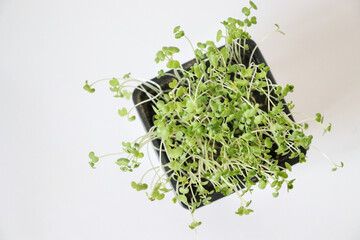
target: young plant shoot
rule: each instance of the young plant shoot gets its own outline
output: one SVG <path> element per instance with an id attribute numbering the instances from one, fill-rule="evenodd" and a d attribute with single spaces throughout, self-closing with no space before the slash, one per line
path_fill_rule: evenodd
<path id="1" fill-rule="evenodd" d="M 301 163 L 306 162 L 306 151 L 310 147 L 313 137 L 304 133 L 308 126 L 309 121 L 317 122 L 325 132 L 331 131 L 331 125 L 324 125 L 324 117 L 319 113 L 314 117 L 298 123 L 294 121 L 288 109 L 293 109 L 294 103 L 285 103 L 284 98 L 295 89 L 293 85 L 279 86 L 269 79 L 269 66 L 253 58 L 257 47 L 250 47 L 251 37 L 247 29 L 257 24 L 257 18 L 251 15 L 257 7 L 251 0 L 249 6 L 242 8 L 243 19 L 229 18 L 221 23 L 224 29 L 217 31 L 216 42 L 224 42 L 225 46 L 219 49 L 213 41 L 199 42 L 194 46 L 179 25 L 172 30 L 176 39 L 184 39 L 189 42 L 196 60 L 191 67 L 185 69 L 175 57 L 181 49 L 173 46 L 164 47 L 156 53 L 155 62 L 164 62 L 171 72 L 160 70 L 158 78 L 171 77 L 172 81 L 165 88 L 152 81 L 144 81 L 134 78 L 129 73 L 121 78 L 103 79 L 91 84 L 86 82 L 84 89 L 91 93 L 95 92 L 94 84 L 103 81 L 109 82 L 111 92 L 118 98 L 130 98 L 131 93 L 125 89 L 134 88 L 146 94 L 147 98 L 130 109 L 122 108 L 118 110 L 119 115 L 132 121 L 136 118 L 132 113 L 135 107 L 150 101 L 155 113 L 152 126 L 148 133 L 132 142 L 122 142 L 122 152 L 116 162 L 122 171 L 132 171 L 139 167 L 144 157 L 144 150 L 154 139 L 159 139 L 160 145 L 157 151 L 166 153 L 168 160 L 165 164 L 160 160 L 160 166 L 156 166 L 151 162 L 152 167 L 144 173 L 142 178 L 131 183 L 131 187 L 139 191 L 144 190 L 151 201 L 162 200 L 170 190 L 170 182 L 174 182 L 173 187 L 175 192 L 174 203 L 179 202 L 186 206 L 193 215 L 196 208 L 211 203 L 214 194 L 230 195 L 235 192 L 239 199 L 239 207 L 235 213 L 239 215 L 247 215 L 254 211 L 250 207 L 251 201 L 246 199 L 246 194 L 256 187 L 261 189 L 273 188 L 273 197 L 279 196 L 279 190 L 284 186 L 289 190 L 293 188 L 294 179 L 289 179 L 288 172 L 293 171 L 289 160 L 294 159 Z M 91 168 L 95 166 L 100 159 L 111 154 L 99 156 L 92 151 L 89 155 Z M 192 230 L 202 223 L 194 220 L 189 226 Z M 274 31 L 284 34 L 276 23 Z M 342 163 L 334 167 L 343 167 Z"/>

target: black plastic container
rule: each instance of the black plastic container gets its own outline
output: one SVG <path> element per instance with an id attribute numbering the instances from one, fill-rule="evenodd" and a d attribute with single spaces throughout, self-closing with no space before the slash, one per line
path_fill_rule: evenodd
<path id="1" fill-rule="evenodd" d="M 153 125 L 153 120 L 155 113 L 153 109 L 153 102 L 149 101 L 138 106 L 136 108 L 145 127 L 147 132 Z M 256 46 L 256 44 L 253 40 L 249 39 L 245 42 L 248 44 L 250 53 L 255 49 L 252 60 L 255 64 L 259 64 L 263 63 L 268 66 L 265 61 L 260 51 Z M 145 93 L 138 89 L 140 87 L 145 89 L 151 93 L 153 91 L 144 85 L 144 84 L 137 87 L 133 93 L 133 102 L 137 104 L 145 100 L 149 99 Z M 168 90 L 170 89 L 168 85 L 173 79 L 173 77 L 168 76 L 164 76 L 158 79 L 156 77 L 150 80 L 151 81 L 156 83 L 164 90 Z M 297 157 L 289 160 L 288 156 L 279 156 L 275 159 L 277 159 L 280 166 L 284 166 L 287 161 L 291 166 L 299 162 L 299 157 Z M 169 163 L 169 160 L 165 151 L 159 152 L 157 149 L 156 151 L 163 165 Z M 219 192 L 215 192 L 209 196 L 211 197 L 211 203 L 225 196 Z M 196 62 L 195 58 L 181 65 L 186 71 Z M 158 149 L 160 148 L 161 139 L 156 139 L 152 141 L 154 146 Z M 273 84 L 276 84 L 275 80 L 270 70 L 267 74 L 267 78 L 270 79 Z M 284 106 L 284 112 L 290 115 L 290 111 L 283 100 Z M 174 190 L 176 188 L 176 181 L 172 178 L 170 182 Z M 164 167 L 165 172 L 170 170 L 168 167 Z M 302 148 L 302 151 L 305 155 L 306 150 Z M 290 119 L 294 121 L 293 117 L 289 115 Z M 188 208 L 185 204 L 182 204 L 183 207 Z M 173 73 L 173 70 L 166 72 L 169 73 Z M 257 182 L 256 178 L 253 178 L 254 182 Z M 240 189 L 244 186 L 239 186 Z M 224 47 L 220 47 L 220 49 Z"/>

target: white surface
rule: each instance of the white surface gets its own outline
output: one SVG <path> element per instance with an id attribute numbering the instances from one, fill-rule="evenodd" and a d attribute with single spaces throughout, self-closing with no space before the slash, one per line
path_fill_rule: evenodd
<path id="1" fill-rule="evenodd" d="M 81 1 L 1 0 L 0 5 L 0 239 L 5 240 L 142 239 L 195 239 L 194 232 L 186 228 L 192 219 L 185 210 L 171 202 L 171 196 L 160 202 L 149 202 L 143 194 L 130 189 L 130 181 L 139 179 L 141 173 L 150 165 L 146 162 L 135 174 L 123 174 L 108 158 L 93 171 L 88 165 L 87 153 L 92 150 L 101 153 L 113 152 L 120 148 L 121 141 L 133 139 L 145 133 L 139 121 L 130 124 L 117 116 L 116 110 L 120 106 L 107 90 L 107 86 L 98 86 L 96 94 L 91 95 L 82 90 L 84 80 L 94 81 L 101 78 L 122 75 L 130 71 L 137 77 L 152 78 L 159 68 L 153 60 L 156 52 L 163 45 L 177 45 L 182 47 L 181 61 L 192 59 L 191 52 L 185 41 L 172 39 L 172 28 L 180 24 L 194 42 L 214 39 L 220 22 L 229 16 L 240 16 L 242 4 L 238 1 L 226 1 L 226 6 L 217 1 L 137 1 Z M 359 70 L 360 38 L 360 2 L 356 0 L 337 1 L 333 0 L 255 1 L 260 9 L 257 14 L 259 25 L 253 29 L 253 38 L 257 41 L 274 30 L 273 23 L 278 23 L 286 33 L 285 37 L 276 35 L 259 45 L 279 84 L 295 84 L 295 93 L 289 98 L 295 101 L 297 111 L 313 114 L 321 111 L 333 125 L 332 133 L 321 138 L 320 129 L 313 127 L 308 130 L 315 136 L 314 145 L 320 148 L 336 161 L 344 161 L 345 168 L 333 174 L 330 163 L 314 150 L 310 151 L 308 163 L 295 166 L 291 177 L 296 178 L 294 190 L 290 193 L 282 192 L 278 199 L 273 199 L 269 190 L 257 190 L 252 194 L 254 214 L 245 218 L 233 214 L 239 205 L 235 194 L 199 210 L 195 216 L 204 223 L 199 229 L 200 239 L 347 239 L 360 240 L 360 189 L 358 184 L 360 135 L 359 131 L 360 113 L 358 101 L 360 86 Z"/>

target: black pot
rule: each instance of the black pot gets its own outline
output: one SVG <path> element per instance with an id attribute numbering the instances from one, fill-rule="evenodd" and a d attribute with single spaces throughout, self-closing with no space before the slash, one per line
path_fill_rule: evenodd
<path id="1" fill-rule="evenodd" d="M 154 125 L 153 121 L 155 113 L 153 109 L 153 102 L 149 101 L 138 106 L 136 108 L 145 127 L 147 132 Z M 253 40 L 249 39 L 245 41 L 248 45 L 250 54 L 255 48 L 255 50 L 252 61 L 256 64 L 264 63 L 266 67 L 267 65 L 264 58 L 256 44 Z M 143 84 L 138 86 L 133 93 L 133 102 L 137 104 L 145 100 L 149 99 L 147 95 L 138 88 L 143 88 L 153 94 L 152 90 Z M 156 77 L 150 80 L 150 82 L 154 82 L 158 84 L 164 90 L 168 90 L 170 89 L 168 85 L 174 79 L 169 76 L 163 76 L 158 79 Z M 285 166 L 285 162 L 288 162 L 291 166 L 299 162 L 299 157 L 291 159 L 287 156 L 276 156 L 279 165 L 283 167 Z M 159 157 L 161 157 L 161 161 L 163 165 L 169 163 L 169 160 L 165 151 L 159 152 L 157 149 L 156 151 Z M 211 203 L 225 196 L 219 192 L 215 192 L 209 196 L 211 197 Z M 196 62 L 195 58 L 181 65 L 186 71 Z M 289 115 L 290 119 L 294 121 L 294 120 L 288 108 L 283 99 L 284 107 L 284 112 Z M 160 148 L 161 139 L 156 139 L 152 141 L 154 146 L 158 149 Z M 273 76 L 269 70 L 266 78 L 270 79 L 273 84 L 277 84 Z M 176 181 L 172 178 L 170 182 L 174 190 L 176 188 Z M 164 167 L 165 172 L 170 170 L 168 167 Z M 306 149 L 301 149 L 304 154 L 306 153 Z M 182 206 L 188 209 L 186 205 L 182 203 Z M 173 70 L 166 72 L 173 74 Z M 257 182 L 256 177 L 252 181 Z M 239 186 L 239 188 L 243 188 L 245 186 Z M 274 151 L 274 158 L 276 154 Z M 218 49 L 224 48 L 223 46 Z"/>

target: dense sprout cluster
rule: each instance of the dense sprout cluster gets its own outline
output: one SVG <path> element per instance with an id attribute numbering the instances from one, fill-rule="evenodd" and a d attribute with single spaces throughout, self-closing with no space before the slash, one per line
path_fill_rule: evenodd
<path id="1" fill-rule="evenodd" d="M 213 194 L 218 193 L 228 195 L 235 192 L 240 200 L 240 206 L 236 213 L 245 216 L 253 211 L 249 208 L 251 201 L 246 201 L 243 197 L 245 193 L 251 192 L 256 184 L 261 190 L 268 186 L 274 189 L 273 196 L 277 197 L 281 187 L 285 184 L 288 189 L 292 189 L 294 180 L 289 180 L 287 171 L 291 171 L 291 165 L 281 160 L 298 158 L 299 163 L 306 161 L 305 151 L 309 149 L 312 139 L 311 135 L 307 135 L 303 132 L 308 126 L 307 122 L 295 123 L 287 108 L 291 110 L 295 105 L 291 102 L 286 104 L 283 98 L 295 88 L 291 85 L 280 86 L 269 80 L 269 67 L 262 62 L 256 62 L 253 56 L 257 46 L 250 48 L 248 43 L 251 36 L 246 29 L 258 23 L 256 17 L 251 15 L 252 10 L 257 10 L 256 5 L 250 1 L 250 6 L 242 9 L 244 20 L 229 18 L 222 23 L 225 29 L 217 32 L 216 41 L 225 40 L 225 46 L 218 49 L 213 41 L 198 43 L 195 48 L 179 26 L 174 29 L 175 39 L 184 38 L 189 41 L 194 53 L 196 61 L 190 68 L 186 69 L 173 57 L 180 51 L 177 47 L 163 47 L 156 55 L 155 62 L 165 62 L 172 72 L 159 71 L 159 78 L 165 76 L 173 78 L 165 90 L 153 82 L 146 82 L 133 78 L 127 73 L 120 82 L 118 78 L 104 79 L 110 83 L 110 90 L 115 93 L 115 97 L 130 97 L 130 93 L 124 89 L 140 83 L 151 91 L 139 86 L 135 88 L 147 93 L 148 99 L 136 105 L 151 101 L 155 112 L 154 125 L 147 134 L 131 143 L 124 141 L 122 154 L 128 154 L 116 161 L 122 171 L 131 171 L 140 166 L 140 159 L 144 157 L 142 148 L 155 139 L 161 139 L 159 151 L 166 151 L 169 162 L 161 166 L 154 166 L 146 172 L 139 182 L 132 182 L 131 186 L 137 190 L 148 190 L 147 195 L 150 200 L 162 200 L 170 190 L 167 186 L 170 181 L 176 181 L 174 202 L 180 202 L 188 207 L 192 213 L 199 206 L 211 203 Z M 322 114 L 317 114 L 315 118 L 306 119 L 318 122 L 326 132 L 331 130 L 331 125 L 324 127 Z M 134 109 L 121 108 L 118 112 L 120 116 L 127 116 L 130 121 L 136 118 L 129 113 Z M 96 156 L 92 151 L 89 155 L 92 168 L 101 158 L 112 154 Z M 153 172 L 153 178 L 148 184 L 144 182 L 147 174 Z M 94 88 L 86 82 L 84 89 L 94 93 Z M 194 220 L 189 227 L 193 229 L 202 223 Z M 278 25 L 275 32 L 282 33 Z M 160 170 L 166 168 L 165 174 Z"/>

